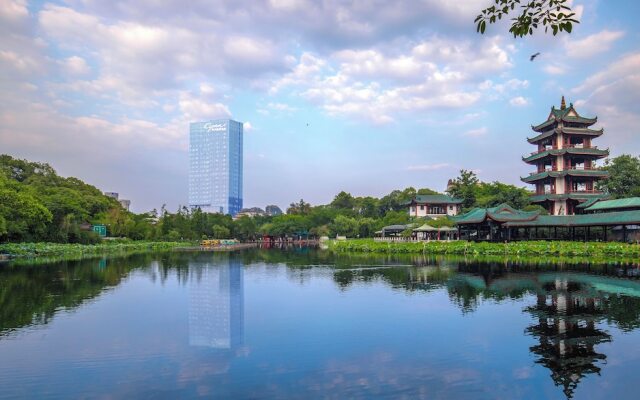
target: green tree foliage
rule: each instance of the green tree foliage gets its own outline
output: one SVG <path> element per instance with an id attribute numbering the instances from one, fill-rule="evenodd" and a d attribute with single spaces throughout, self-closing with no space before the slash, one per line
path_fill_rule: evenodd
<path id="1" fill-rule="evenodd" d="M 9 241 L 24 241 L 35 240 L 44 234 L 48 223 L 51 222 L 52 216 L 51 212 L 28 193 L 20 192 L 14 190 L 8 189 L 0 189 L 0 214 L 4 227 L 4 233 Z"/>
<path id="2" fill-rule="evenodd" d="M 337 209 L 346 210 L 353 210 L 356 204 L 355 198 L 350 194 L 346 192 L 342 191 L 336 195 L 333 200 L 330 204 L 330 206 Z"/>
<path id="3" fill-rule="evenodd" d="M 524 209 L 530 205 L 530 192 L 526 189 L 507 184 L 501 183 L 496 181 L 491 183 L 481 182 L 473 171 L 461 170 L 459 178 L 454 179 L 448 193 L 453 197 L 463 199 L 463 209 L 468 210 L 475 207 L 491 207 L 506 203 L 517 209 Z"/>
<path id="4" fill-rule="evenodd" d="M 247 216 L 243 216 L 234 222 L 234 235 L 237 239 L 245 241 L 248 240 L 255 239 L 257 232 L 257 227 L 256 223 L 253 218 Z"/>
<path id="5" fill-rule="evenodd" d="M 212 226 L 212 234 L 213 238 L 218 239 L 229 239 L 231 235 L 231 234 L 230 230 L 226 227 L 218 224 Z"/>
<path id="6" fill-rule="evenodd" d="M 311 209 L 311 205 L 303 200 L 302 198 L 298 203 L 291 203 L 288 209 L 287 210 L 287 214 L 291 214 L 304 215 L 308 214 Z"/>
<path id="7" fill-rule="evenodd" d="M 640 157 L 636 157 L 629 155 L 622 155 L 611 159 L 607 159 L 602 169 L 608 171 L 610 175 L 609 178 L 598 182 L 598 187 L 602 190 L 617 198 L 640 196 Z"/>
<path id="8" fill-rule="evenodd" d="M 460 176 L 453 181 L 448 192 L 450 196 L 464 200 L 463 201 L 462 206 L 466 209 L 476 206 L 476 198 L 479 180 L 474 172 L 462 169 L 464 170 L 460 170 Z"/>
<path id="9" fill-rule="evenodd" d="M 519 6 L 520 14 L 510 20 L 512 21 L 509 31 L 515 37 L 523 37 L 527 35 L 532 35 L 534 31 L 543 26 L 546 34 L 550 29 L 554 36 L 563 31 L 571 33 L 574 24 L 579 23 L 571 9 L 569 0 L 541 0 L 537 1 L 505 0 L 494 0 L 495 4 L 482 10 L 475 20 L 477 31 L 483 35 L 486 29 L 487 23 L 492 24 L 508 16 L 511 12 L 515 12 L 516 6 Z"/>
<path id="10" fill-rule="evenodd" d="M 330 226 L 330 230 L 332 234 L 344 236 L 353 238 L 359 235 L 359 226 L 358 221 L 354 218 L 349 217 L 342 215 L 338 215 Z"/>

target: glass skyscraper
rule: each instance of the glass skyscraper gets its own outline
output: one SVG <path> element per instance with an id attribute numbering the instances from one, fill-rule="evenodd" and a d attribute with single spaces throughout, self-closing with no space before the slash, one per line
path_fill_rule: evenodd
<path id="1" fill-rule="evenodd" d="M 189 165 L 189 205 L 193 208 L 198 207 L 207 212 L 216 212 L 233 215 L 237 214 L 243 207 L 242 185 L 243 179 L 243 123 L 227 119 L 190 123 Z"/>

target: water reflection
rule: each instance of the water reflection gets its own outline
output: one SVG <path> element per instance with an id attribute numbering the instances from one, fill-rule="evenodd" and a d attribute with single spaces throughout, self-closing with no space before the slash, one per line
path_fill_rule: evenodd
<path id="1" fill-rule="evenodd" d="M 51 326 L 60 313 L 69 328 L 57 337 L 67 350 L 53 353 L 54 362 L 79 360 L 99 369 L 111 362 L 115 363 L 93 373 L 102 376 L 105 385 L 96 389 L 95 395 L 110 395 L 114 382 L 126 381 L 119 394 L 153 397 L 193 397 L 197 395 L 225 397 L 322 397 L 326 392 L 337 398 L 362 397 L 452 397 L 465 398 L 508 397 L 513 389 L 513 398 L 576 397 L 610 384 L 616 363 L 620 364 L 620 349 L 629 343 L 622 331 L 637 339 L 640 332 L 640 285 L 637 266 L 620 264 L 552 264 L 506 261 L 483 261 L 455 258 L 339 256 L 307 249 L 242 252 L 237 254 L 151 254 L 39 266 L 0 266 L 0 382 L 11 382 L 4 371 L 20 368 L 1 364 L 14 337 L 7 332 L 24 332 L 34 325 Z M 138 342 L 122 333 L 108 348 L 113 332 L 91 331 L 92 323 L 123 330 L 116 313 L 128 314 L 121 304 L 139 304 L 129 323 Z M 101 300 L 105 303 L 82 316 L 91 323 L 73 325 L 72 309 L 80 311 Z M 123 360 L 132 365 L 140 361 L 144 375 L 113 372 Z M 104 304 L 126 294 L 119 307 Z M 28 351 L 37 340 L 31 339 L 19 350 Z M 40 354 L 35 351 L 29 364 L 38 365 Z M 85 397 L 82 392 L 68 392 L 66 397 Z M 640 366 L 640 360 L 624 366 L 632 370 Z M 76 351 L 76 343 L 85 343 L 84 348 Z M 146 306 L 150 298 L 159 303 Z M 163 319 L 165 310 L 172 324 Z M 27 375 L 33 366 L 24 366 Z M 541 391 L 546 384 L 552 391 Z"/>
<path id="2" fill-rule="evenodd" d="M 595 345 L 611 341 L 611 335 L 597 327 L 597 323 L 606 313 L 604 296 L 585 284 L 570 281 L 565 277 L 557 277 L 553 280 L 543 281 L 542 290 L 538 291 L 536 304 L 524 309 L 537 320 L 537 324 L 527 327 L 526 332 L 538 340 L 538 344 L 530 347 L 530 351 L 537 356 L 536 361 L 550 370 L 552 379 L 556 385 L 562 387 L 567 398 L 572 398 L 580 380 L 588 374 L 600 374 L 600 365 L 606 361 L 607 355 L 596 351 Z"/>
<path id="3" fill-rule="evenodd" d="M 220 349 L 236 349 L 244 344 L 244 273 L 242 264 L 236 257 L 221 261 L 217 261 L 216 265 L 208 264 L 192 266 L 191 277 L 189 287 L 189 345 L 194 346 L 202 346 Z"/>

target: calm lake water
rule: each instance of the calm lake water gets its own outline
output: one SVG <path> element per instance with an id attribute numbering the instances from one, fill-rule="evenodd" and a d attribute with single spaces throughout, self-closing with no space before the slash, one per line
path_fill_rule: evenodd
<path id="1" fill-rule="evenodd" d="M 552 399 L 638 399 L 637 378 L 640 368 L 640 284 L 637 267 L 621 265 L 535 264 L 447 259 L 340 256 L 309 249 L 287 250 L 258 250 L 232 254 L 194 253 L 163 253 L 38 265 L 0 264 L 0 398 L 291 398 L 312 399 L 319 398 Z"/>

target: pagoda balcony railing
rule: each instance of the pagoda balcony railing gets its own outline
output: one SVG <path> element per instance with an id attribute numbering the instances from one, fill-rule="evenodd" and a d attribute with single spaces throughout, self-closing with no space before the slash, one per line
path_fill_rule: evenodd
<path id="1" fill-rule="evenodd" d="M 594 189 L 579 189 L 571 188 L 567 191 L 570 193 L 577 193 L 594 194 L 598 194 L 602 193 L 602 191 Z"/>
<path id="2" fill-rule="evenodd" d="M 557 146 L 556 145 L 532 152 L 531 152 L 529 156 L 531 156 L 542 153 L 546 151 L 552 150 L 556 150 L 565 148 L 586 149 L 591 149 L 598 150 L 598 147 L 596 146 L 587 145 L 583 144 L 565 144 L 561 147 Z"/>
<path id="3" fill-rule="evenodd" d="M 538 173 L 554 171 L 558 171 L 557 166 L 546 166 L 543 168 L 538 168 L 537 174 Z"/>
<path id="4" fill-rule="evenodd" d="M 536 190 L 536 195 L 552 194 L 556 194 L 556 189 L 554 188 L 548 188 L 544 189 L 540 189 Z"/>
<path id="5" fill-rule="evenodd" d="M 598 168 L 594 166 L 586 165 L 580 165 L 582 166 L 574 165 L 565 165 L 565 170 L 597 170 Z"/>

